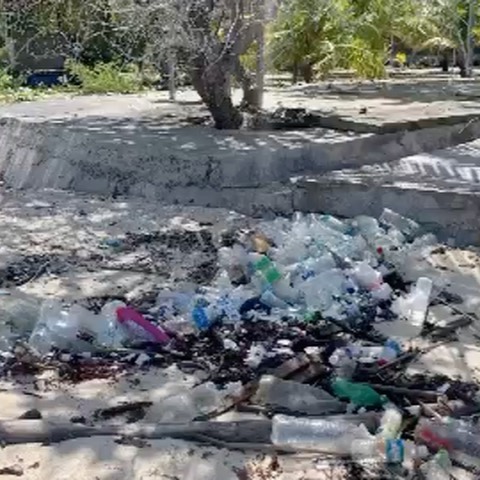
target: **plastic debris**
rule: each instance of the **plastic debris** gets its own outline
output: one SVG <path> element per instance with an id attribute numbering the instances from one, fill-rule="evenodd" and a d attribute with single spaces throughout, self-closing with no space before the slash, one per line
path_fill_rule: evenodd
<path id="1" fill-rule="evenodd" d="M 369 386 L 365 384 L 354 383 L 342 378 L 337 378 L 332 381 L 332 389 L 335 395 L 340 399 L 348 399 L 354 406 L 361 407 L 371 407 L 380 406 L 387 401 L 386 397 L 380 395 L 373 389 Z"/>
<path id="2" fill-rule="evenodd" d="M 339 219 L 329 215 L 301 214 L 259 223 L 254 230 L 237 231 L 218 251 L 218 259 L 208 284 L 177 284 L 153 293 L 153 300 L 101 301 L 94 307 L 87 304 L 66 305 L 51 299 L 41 305 L 14 291 L 0 291 L 0 345 L 3 371 L 9 374 L 61 365 L 62 378 L 74 381 L 113 377 L 125 371 L 175 365 L 188 373 L 200 371 L 210 381 L 154 402 L 148 415 L 156 422 L 189 422 L 214 416 L 233 408 L 262 412 L 265 423 L 273 416 L 270 441 L 280 447 L 346 456 L 360 463 L 407 465 L 411 473 L 419 468 L 426 480 L 448 479 L 452 459 L 459 455 L 479 458 L 480 431 L 475 423 L 455 418 L 454 409 L 445 399 L 463 402 L 461 410 L 478 411 L 478 386 L 452 378 L 402 374 L 403 365 L 429 350 L 411 349 L 404 326 L 409 326 L 413 337 L 429 335 L 429 341 L 435 337 L 425 322 L 436 277 L 419 277 L 409 291 L 401 273 L 405 264 L 426 258 L 438 242 L 430 233 L 419 238 L 420 225 L 386 208 L 379 219 L 360 215 L 353 219 Z M 398 322 L 402 335 L 380 334 L 382 323 Z M 129 245 L 128 234 L 124 240 L 108 239 L 102 245 L 115 250 Z M 462 313 L 457 304 L 455 314 Z"/>

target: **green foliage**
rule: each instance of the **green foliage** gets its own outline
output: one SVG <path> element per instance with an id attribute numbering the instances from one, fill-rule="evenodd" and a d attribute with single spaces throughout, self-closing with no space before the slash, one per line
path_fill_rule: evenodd
<path id="1" fill-rule="evenodd" d="M 376 78 L 386 76 L 385 65 L 393 41 L 405 48 L 416 50 L 424 48 L 456 46 L 465 33 L 459 29 L 460 22 L 464 28 L 468 7 L 468 0 L 309 0 L 285 0 L 273 25 L 273 36 L 270 47 L 275 67 L 280 70 L 291 70 L 294 65 L 303 62 L 308 63 L 324 74 L 335 68 L 345 68 L 354 70 L 357 75 L 366 78 Z"/>
<path id="2" fill-rule="evenodd" d="M 115 63 L 99 63 L 92 67 L 68 60 L 67 65 L 68 72 L 78 79 L 81 84 L 81 89 L 83 93 L 90 94 L 117 93 L 133 93 L 142 90 L 142 82 L 137 68 L 131 66 L 127 69 L 122 69 Z"/>
<path id="3" fill-rule="evenodd" d="M 339 44 L 348 32 L 346 28 L 347 12 L 345 8 L 348 4 L 342 0 L 286 0 L 282 5 L 272 29 L 272 38 L 270 42 L 270 48 L 274 66 L 280 70 L 304 64 L 312 65 L 319 65 L 324 73 L 328 72 L 335 64 L 336 51 L 335 45 Z"/>

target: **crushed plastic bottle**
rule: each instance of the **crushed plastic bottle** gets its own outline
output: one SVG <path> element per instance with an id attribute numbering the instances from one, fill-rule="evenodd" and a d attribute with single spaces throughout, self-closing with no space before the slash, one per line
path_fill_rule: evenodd
<path id="1" fill-rule="evenodd" d="M 366 384 L 357 383 L 351 382 L 343 378 L 337 378 L 332 381 L 332 389 L 337 398 L 342 399 L 348 399 L 354 406 L 361 407 L 375 407 L 383 405 L 387 400 L 385 396 L 379 395 L 376 391 Z"/>
<path id="2" fill-rule="evenodd" d="M 364 439 L 372 437 L 363 425 L 357 426 L 340 419 L 336 421 L 317 418 L 300 418 L 281 415 L 274 415 L 272 422 L 272 430 L 271 439 L 273 444 L 277 446 L 298 449 L 302 449 L 342 455 L 349 454 L 351 450 L 351 444 L 356 439 Z"/>

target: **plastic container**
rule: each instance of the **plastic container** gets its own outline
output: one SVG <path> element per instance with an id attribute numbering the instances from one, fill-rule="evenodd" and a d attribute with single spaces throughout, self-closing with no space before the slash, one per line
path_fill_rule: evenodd
<path id="1" fill-rule="evenodd" d="M 349 454 L 351 450 L 351 445 L 354 439 L 367 439 L 372 437 L 363 425 L 358 426 L 341 420 L 335 421 L 316 418 L 300 418 L 281 415 L 274 415 L 272 422 L 272 429 L 271 440 L 274 445 L 294 449 L 302 449 L 342 455 Z"/>

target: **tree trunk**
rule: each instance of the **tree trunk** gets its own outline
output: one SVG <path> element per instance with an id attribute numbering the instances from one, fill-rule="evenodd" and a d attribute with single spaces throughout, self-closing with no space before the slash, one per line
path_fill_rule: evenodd
<path id="1" fill-rule="evenodd" d="M 256 109 L 260 108 L 259 90 L 258 87 L 256 88 L 254 80 L 252 77 L 242 64 L 240 59 L 236 59 L 235 65 L 235 69 L 234 73 L 236 78 L 238 82 L 241 86 L 243 91 L 243 98 L 241 104 L 241 109 Z"/>
<path id="2" fill-rule="evenodd" d="M 293 66 L 292 73 L 292 82 L 293 84 L 297 84 L 298 83 L 299 71 L 299 67 L 297 62 L 295 62 Z"/>
<path id="3" fill-rule="evenodd" d="M 309 63 L 303 63 L 300 67 L 302 77 L 305 83 L 311 83 L 313 80 L 314 74 L 313 70 L 313 66 Z"/>
<path id="4" fill-rule="evenodd" d="M 465 70 L 465 77 L 471 77 L 473 73 L 473 52 L 474 46 L 473 31 L 475 24 L 475 12 L 476 8 L 477 0 L 469 0 L 469 6 L 468 19 L 467 30 L 466 47 Z"/>
<path id="5" fill-rule="evenodd" d="M 242 124 L 243 118 L 239 110 L 233 104 L 230 89 L 230 70 L 224 62 L 219 62 L 215 64 L 205 65 L 201 62 L 197 62 L 197 66 L 192 73 L 192 83 L 209 110 L 214 120 L 215 128 L 220 129 L 238 129 Z"/>
<path id="6" fill-rule="evenodd" d="M 446 51 L 441 54 L 440 66 L 443 72 L 448 73 L 449 69 L 449 59 L 448 52 Z"/>
<path id="7" fill-rule="evenodd" d="M 169 97 L 170 101 L 175 101 L 176 97 L 176 62 L 175 53 L 171 50 L 168 57 L 168 75 Z"/>
<path id="8" fill-rule="evenodd" d="M 259 22 L 259 27 L 257 37 L 256 72 L 257 108 L 261 109 L 263 105 L 264 84 L 265 76 L 265 27 L 264 29 L 265 21 L 265 0 L 261 0 L 257 6 L 257 18 Z"/>
<path id="9" fill-rule="evenodd" d="M 457 67 L 458 65 L 460 72 L 460 76 L 465 79 L 468 75 L 466 61 L 466 55 L 462 48 L 460 49 L 457 56 Z"/>

